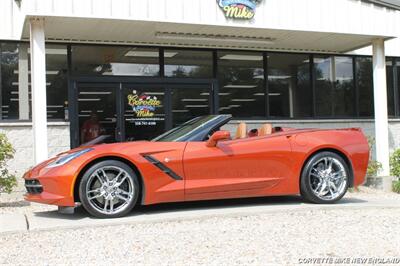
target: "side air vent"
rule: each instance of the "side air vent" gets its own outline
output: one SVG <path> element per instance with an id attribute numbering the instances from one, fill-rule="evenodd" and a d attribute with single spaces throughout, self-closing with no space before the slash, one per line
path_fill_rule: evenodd
<path id="1" fill-rule="evenodd" d="M 168 175 L 172 178 L 176 180 L 183 180 L 183 178 L 177 174 L 171 169 L 169 168 L 165 165 L 155 158 L 149 155 L 143 155 L 143 157 L 155 166 Z"/>

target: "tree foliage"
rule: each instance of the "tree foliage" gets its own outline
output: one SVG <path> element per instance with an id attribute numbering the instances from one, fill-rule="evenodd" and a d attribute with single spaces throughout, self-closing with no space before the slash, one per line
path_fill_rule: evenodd
<path id="1" fill-rule="evenodd" d="M 11 144 L 8 140 L 6 136 L 6 135 L 1 133 L 0 136 L 0 193 L 4 192 L 9 193 L 11 192 L 13 188 L 17 185 L 17 183 L 15 175 L 9 173 L 8 169 L 7 168 L 7 161 L 13 158 L 14 152 L 14 150 Z"/>

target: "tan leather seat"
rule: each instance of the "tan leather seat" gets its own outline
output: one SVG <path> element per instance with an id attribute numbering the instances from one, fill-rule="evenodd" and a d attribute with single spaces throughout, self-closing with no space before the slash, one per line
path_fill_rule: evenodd
<path id="1" fill-rule="evenodd" d="M 268 124 L 264 124 L 259 128 L 258 132 L 258 136 L 264 136 L 272 134 L 273 130 L 272 124 L 266 123 Z"/>
<path id="2" fill-rule="evenodd" d="M 247 125 L 245 123 L 241 122 L 238 126 L 236 131 L 235 138 L 235 139 L 239 139 L 246 138 L 247 136 Z"/>

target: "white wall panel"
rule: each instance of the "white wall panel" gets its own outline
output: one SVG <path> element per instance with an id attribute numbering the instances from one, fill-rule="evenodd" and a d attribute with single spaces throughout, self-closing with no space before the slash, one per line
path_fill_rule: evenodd
<path id="1" fill-rule="evenodd" d="M 149 10 L 148 6 L 149 4 L 147 0 L 143 1 L 144 0 L 130 0 L 130 18 L 135 18 L 139 20 L 146 20 L 149 16 Z"/>
<path id="2" fill-rule="evenodd" d="M 78 16 L 82 15 L 83 16 L 87 15 L 89 16 L 93 15 L 93 13 L 92 6 L 93 8 L 92 2 L 95 0 L 75 0 L 68 6 L 72 6 L 66 10 L 71 10 L 71 14 L 74 14 Z M 57 12 L 59 14 L 63 13 L 62 9 L 58 9 Z M 68 1 L 64 1 L 62 2 L 66 2 L 67 5 L 68 3 Z M 60 1 L 58 0 L 52 0 L 55 1 Z"/>
<path id="3" fill-rule="evenodd" d="M 54 5 L 54 15 L 61 16 L 96 17 L 101 18 L 159 21 L 182 23 L 195 23 L 207 25 L 219 25 L 246 26 L 251 25 L 258 28 L 281 29 L 308 31 L 333 32 L 372 35 L 396 36 L 400 34 L 400 25 L 394 23 L 399 20 L 400 12 L 365 3 L 360 4 L 360 0 L 265 0 L 257 9 L 254 21 L 226 20 L 223 13 L 219 8 L 215 0 L 25 0 L 21 3 L 26 6 L 25 10 L 28 15 L 47 15 Z"/>
<path id="4" fill-rule="evenodd" d="M 23 19 L 25 15 L 32 16 L 47 16 L 93 18 L 101 18 L 125 20 L 183 23 L 188 24 L 242 27 L 249 27 L 263 29 L 282 29 L 296 31 L 331 32 L 378 36 L 400 36 L 400 12 L 356 0 L 266 0 L 258 6 L 255 17 L 252 21 L 234 20 L 227 20 L 215 0 L 23 0 L 21 11 L 13 9 L 15 5 L 14 0 L 0 0 L 0 7 L 1 17 L 0 38 L 18 38 L 22 28 L 21 18 Z M 17 16 L 19 21 L 14 21 Z"/>

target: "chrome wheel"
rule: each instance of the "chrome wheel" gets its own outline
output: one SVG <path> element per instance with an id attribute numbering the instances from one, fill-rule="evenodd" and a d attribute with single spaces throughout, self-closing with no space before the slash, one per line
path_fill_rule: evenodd
<path id="1" fill-rule="evenodd" d="M 323 200 L 335 200 L 343 195 L 347 188 L 348 176 L 345 167 L 342 162 L 335 158 L 331 157 L 322 157 L 312 165 L 309 175 L 310 186 L 312 191 L 314 195 Z"/>
<path id="2" fill-rule="evenodd" d="M 135 194 L 134 185 L 131 176 L 122 168 L 115 166 L 104 166 L 97 169 L 89 176 L 86 186 L 86 196 L 90 205 L 99 212 L 108 215 L 113 215 L 124 211 L 130 204 L 134 198 Z"/>

